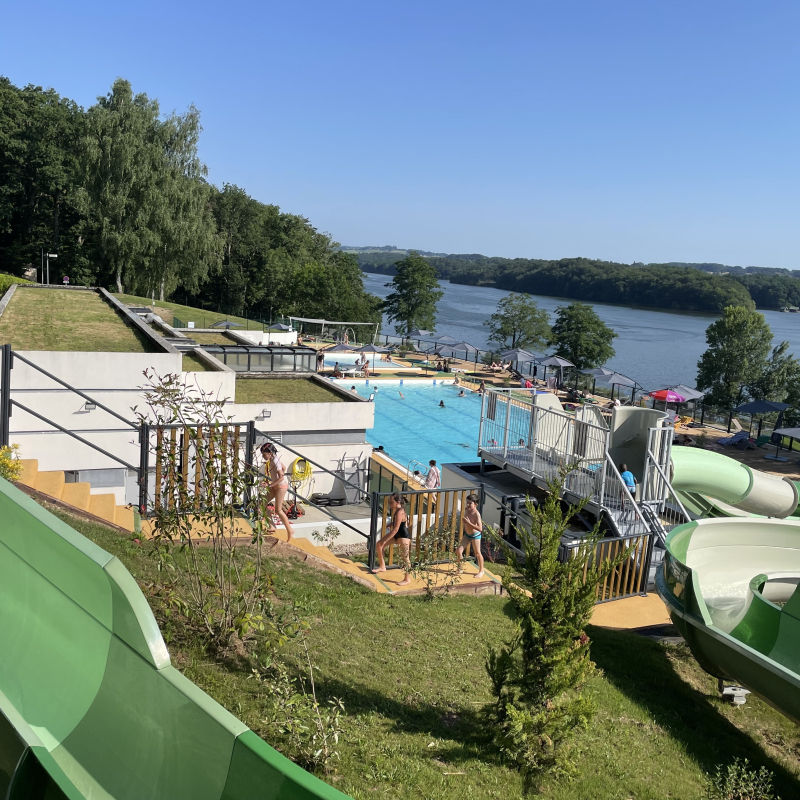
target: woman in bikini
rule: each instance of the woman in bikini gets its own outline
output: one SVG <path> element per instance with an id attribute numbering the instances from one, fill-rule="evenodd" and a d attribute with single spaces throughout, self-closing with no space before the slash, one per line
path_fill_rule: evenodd
<path id="1" fill-rule="evenodd" d="M 274 499 L 275 511 L 287 531 L 287 541 L 291 541 L 295 532 L 283 507 L 289 486 L 284 467 L 274 444 L 268 442 L 261 447 L 260 451 L 264 459 L 264 470 L 265 476 L 264 483 L 268 487 L 267 503 Z M 270 517 L 270 528 L 269 533 L 276 533 Z"/>
<path id="2" fill-rule="evenodd" d="M 392 513 L 392 519 L 391 526 L 387 532 L 377 543 L 377 550 L 380 566 L 372 572 L 377 573 L 386 572 L 384 553 L 385 549 L 395 540 L 398 546 L 400 558 L 404 566 L 404 579 L 396 585 L 401 586 L 411 584 L 410 571 L 410 561 L 409 554 L 411 542 L 411 534 L 408 529 L 407 520 L 403 499 L 400 494 L 394 493 L 389 500 L 389 506 Z"/>
<path id="3" fill-rule="evenodd" d="M 459 574 L 463 568 L 463 561 L 465 550 L 473 544 L 478 567 L 478 571 L 475 577 L 480 578 L 484 576 L 484 561 L 481 550 L 481 538 L 483 526 L 482 518 L 478 509 L 478 497 L 471 493 L 466 499 L 464 511 L 462 515 L 463 527 L 463 536 L 457 549 Z"/>

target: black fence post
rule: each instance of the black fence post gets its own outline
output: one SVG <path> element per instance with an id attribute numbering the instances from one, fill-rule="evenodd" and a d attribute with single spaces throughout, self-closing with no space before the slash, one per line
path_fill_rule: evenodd
<path id="1" fill-rule="evenodd" d="M 375 570 L 376 547 L 378 536 L 378 522 L 380 499 L 379 493 L 372 491 L 371 496 L 370 530 L 368 542 L 368 566 L 370 571 Z"/>
<path id="2" fill-rule="evenodd" d="M 10 343 L 2 346 L 2 365 L 0 368 L 0 446 L 8 446 L 10 442 L 11 394 L 11 370 L 13 366 L 13 354 Z"/>
<path id="3" fill-rule="evenodd" d="M 245 468 L 247 471 L 246 475 L 244 504 L 247 509 L 250 506 L 252 498 L 252 485 L 254 480 L 255 472 L 253 465 L 253 459 L 255 439 L 255 422 L 251 420 L 247 422 L 247 427 L 245 453 Z"/>
<path id="4" fill-rule="evenodd" d="M 142 517 L 146 516 L 148 507 L 149 460 L 149 450 L 150 428 L 148 423 L 143 422 L 140 426 L 139 436 L 140 446 L 140 459 L 138 479 L 139 487 L 139 510 Z"/>

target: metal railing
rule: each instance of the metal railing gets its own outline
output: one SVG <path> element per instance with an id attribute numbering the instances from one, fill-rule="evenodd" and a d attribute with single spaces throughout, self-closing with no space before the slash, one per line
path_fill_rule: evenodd
<path id="1" fill-rule="evenodd" d="M 605 461 L 599 504 L 608 517 L 619 536 L 638 536 L 652 533 L 651 528 L 642 511 L 621 476 L 611 457 L 607 455 Z"/>
<path id="2" fill-rule="evenodd" d="M 607 451 L 608 430 L 605 425 L 596 424 L 598 420 L 582 418 L 556 409 L 535 406 L 533 401 L 535 390 L 512 389 L 493 389 L 484 394 L 479 435 L 479 454 L 515 467 L 546 481 L 558 477 L 562 470 L 570 469 L 565 485 L 566 490 L 583 497 L 597 498 L 599 490 L 598 476 L 602 475 L 604 456 Z"/>

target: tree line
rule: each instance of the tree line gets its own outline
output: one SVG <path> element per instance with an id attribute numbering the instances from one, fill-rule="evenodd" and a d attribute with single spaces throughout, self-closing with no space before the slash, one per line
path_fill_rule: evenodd
<path id="1" fill-rule="evenodd" d="M 236 185 L 212 186 L 198 152 L 201 127 L 199 111 L 191 105 L 185 113 L 162 115 L 157 100 L 133 91 L 129 81 L 117 79 L 108 93 L 87 110 L 52 89 L 30 86 L 19 88 L 0 76 L 0 271 L 21 276 L 30 265 L 39 266 L 41 250 L 58 254 L 58 273 L 68 275 L 72 284 L 101 285 L 119 292 L 162 299 L 174 296 L 193 305 L 255 315 L 293 314 L 356 321 L 380 321 L 380 299 L 365 292 L 356 256 L 341 252 L 329 235 L 317 231 L 305 217 L 282 212 L 279 207 L 257 201 Z"/>
<path id="2" fill-rule="evenodd" d="M 542 295 L 672 310 L 720 313 L 729 305 L 775 309 L 800 305 L 800 279 L 788 270 L 750 267 L 727 268 L 731 274 L 719 274 L 724 265 L 696 264 L 629 264 L 581 258 L 552 260 L 534 259 L 509 259 L 471 254 L 428 257 L 439 278 L 466 285 L 488 285 L 507 290 Z M 359 264 L 364 271 L 393 275 L 399 258 L 397 253 L 372 253 L 358 254 Z"/>

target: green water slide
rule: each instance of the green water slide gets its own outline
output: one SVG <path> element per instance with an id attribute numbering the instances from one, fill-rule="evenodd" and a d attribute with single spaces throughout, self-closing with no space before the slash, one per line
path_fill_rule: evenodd
<path id="1" fill-rule="evenodd" d="M 696 448 L 678 446 L 672 449 L 672 484 L 688 511 L 699 517 L 742 517 L 759 516 L 784 518 L 797 514 L 800 501 L 798 483 L 787 478 L 781 478 L 752 468 L 722 454 Z"/>
<path id="2" fill-rule="evenodd" d="M 668 608 L 670 615 L 702 667 L 716 677 L 737 682 L 756 694 L 800 725 L 800 571 L 800 541 L 797 524 L 779 519 L 703 519 L 679 526 L 667 536 L 665 562 L 655 577 L 658 591 Z"/>
<path id="3" fill-rule="evenodd" d="M 0 796 L 10 800 L 56 800 L 60 798 L 99 800 L 301 800 L 346 798 L 340 793 L 283 757 L 174 668 L 150 608 L 135 581 L 120 562 L 69 527 L 10 484 L 0 479 Z"/>

